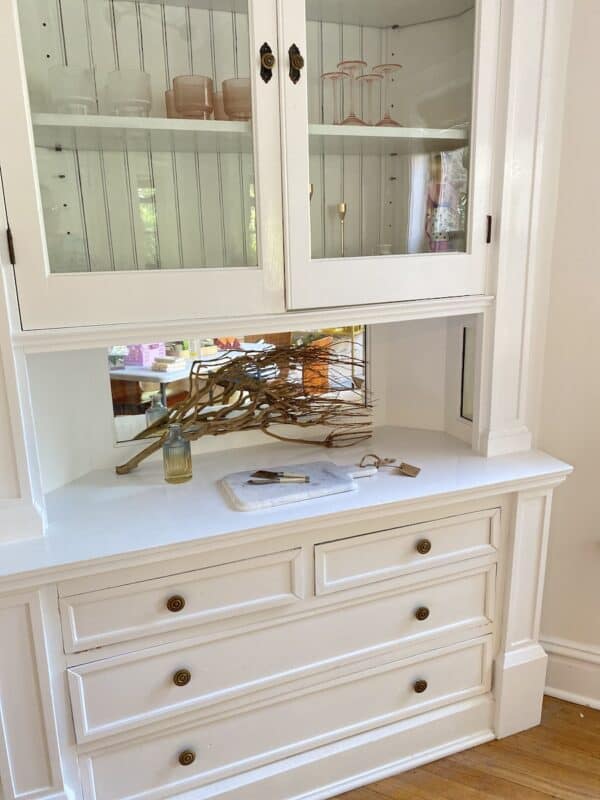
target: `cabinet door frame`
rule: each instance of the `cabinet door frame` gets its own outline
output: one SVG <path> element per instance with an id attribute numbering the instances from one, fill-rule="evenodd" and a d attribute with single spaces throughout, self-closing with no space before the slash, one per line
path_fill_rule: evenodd
<path id="1" fill-rule="evenodd" d="M 22 328 L 28 330 L 134 323 L 157 323 L 198 318 L 223 318 L 251 313 L 276 313 L 284 310 L 284 288 L 278 72 L 267 84 L 260 77 L 260 46 L 268 41 L 277 55 L 277 29 L 276 0 L 248 0 L 250 65 L 253 100 L 253 130 L 256 201 L 258 267 L 210 267 L 54 274 L 50 272 L 23 51 L 21 44 L 17 0 L 0 0 L 0 72 L 3 76 L 4 104 L 5 112 L 0 123 L 0 159 L 9 222 L 14 238 L 17 262 L 14 270 Z"/>
<path id="2" fill-rule="evenodd" d="M 471 139 L 471 167 L 469 179 L 469 207 L 467 253 L 366 256 L 347 258 L 311 258 L 311 238 L 309 184 L 309 147 L 307 82 L 304 75 L 295 86 L 286 74 L 289 67 L 287 52 L 293 42 L 307 58 L 306 0 L 291 3 L 278 0 L 280 20 L 280 49 L 287 59 L 281 66 L 283 132 L 284 196 L 286 265 L 286 297 L 288 308 L 299 309 L 440 298 L 484 294 L 488 285 L 489 247 L 487 241 L 487 217 L 490 213 L 494 125 L 501 0 L 477 0 L 476 10 Z"/>

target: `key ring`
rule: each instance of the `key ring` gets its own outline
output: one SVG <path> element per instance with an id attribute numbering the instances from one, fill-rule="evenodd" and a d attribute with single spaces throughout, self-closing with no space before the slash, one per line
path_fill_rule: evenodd
<path id="1" fill-rule="evenodd" d="M 370 453 L 372 454 L 366 454 L 361 460 L 358 467 L 362 468 L 370 466 L 374 466 L 378 469 L 382 467 L 390 466 L 396 462 L 396 458 L 381 458 L 376 454 Z"/>
<path id="2" fill-rule="evenodd" d="M 417 477 L 422 469 L 402 461 L 398 466 L 396 458 L 381 458 L 376 454 L 372 453 L 363 456 L 359 464 L 360 468 L 370 467 L 374 466 L 378 470 L 383 467 L 391 467 L 398 470 L 398 474 L 413 478 Z"/>

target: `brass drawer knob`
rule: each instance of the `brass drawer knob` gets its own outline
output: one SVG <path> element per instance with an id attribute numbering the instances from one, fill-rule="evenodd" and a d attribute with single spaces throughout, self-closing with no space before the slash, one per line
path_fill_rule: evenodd
<path id="1" fill-rule="evenodd" d="M 426 680 L 420 679 L 416 680 L 413 686 L 415 693 L 422 693 L 426 691 L 428 684 Z"/>
<path id="2" fill-rule="evenodd" d="M 182 687 L 188 684 L 191 680 L 191 672 L 186 669 L 180 669 L 175 672 L 173 676 L 173 683 L 177 686 Z"/>
<path id="3" fill-rule="evenodd" d="M 431 543 L 429 539 L 423 539 L 418 541 L 416 548 L 419 553 L 424 555 L 429 553 L 431 549 Z"/>
<path id="4" fill-rule="evenodd" d="M 185 766 L 191 765 L 196 759 L 196 754 L 191 750 L 184 750 L 179 754 L 178 759 L 180 765 Z"/>
<path id="5" fill-rule="evenodd" d="M 169 611 L 175 613 L 180 612 L 185 606 L 185 600 L 182 596 L 178 595 L 174 595 L 167 600 L 166 606 Z"/>
<path id="6" fill-rule="evenodd" d="M 428 608 L 423 606 L 418 608 L 415 612 L 415 616 L 417 620 L 422 621 L 426 620 L 430 616 L 430 612 Z"/>

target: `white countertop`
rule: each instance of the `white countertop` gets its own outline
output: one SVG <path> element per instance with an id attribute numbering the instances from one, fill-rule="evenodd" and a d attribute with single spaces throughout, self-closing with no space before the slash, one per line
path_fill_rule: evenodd
<path id="1" fill-rule="evenodd" d="M 399 508 L 428 499 L 460 500 L 477 491 L 501 492 L 542 480 L 556 480 L 568 475 L 572 467 L 538 450 L 485 459 L 473 453 L 469 446 L 443 433 L 399 428 L 379 428 L 372 439 L 357 447 L 328 450 L 320 447 L 280 443 L 261 446 L 230 450 L 194 457 L 194 479 L 183 485 L 167 485 L 163 479 L 161 461 L 145 462 L 131 475 L 118 476 L 111 470 L 97 470 L 47 496 L 48 530 L 45 537 L 0 546 L 0 578 L 149 550 L 274 527 L 286 524 L 394 505 Z M 384 469 L 373 477 L 358 480 L 358 490 L 260 511 L 242 512 L 231 509 L 216 482 L 226 474 L 242 470 L 328 459 L 341 465 L 358 463 L 363 454 L 374 452 L 422 467 L 418 478 L 403 477 Z"/>

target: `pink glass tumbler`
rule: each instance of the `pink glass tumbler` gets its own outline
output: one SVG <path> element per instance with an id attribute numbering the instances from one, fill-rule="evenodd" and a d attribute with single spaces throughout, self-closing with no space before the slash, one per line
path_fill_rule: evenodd
<path id="1" fill-rule="evenodd" d="M 186 75 L 173 78 L 173 87 L 175 107 L 178 114 L 183 118 L 208 120 L 213 110 L 213 83 L 211 77 L 196 75 Z"/>
<path id="2" fill-rule="evenodd" d="M 234 78 L 223 81 L 222 85 L 223 91 L 224 108 L 226 113 L 230 120 L 247 121 L 251 119 L 252 112 L 251 105 L 251 87 L 249 78 Z"/>

